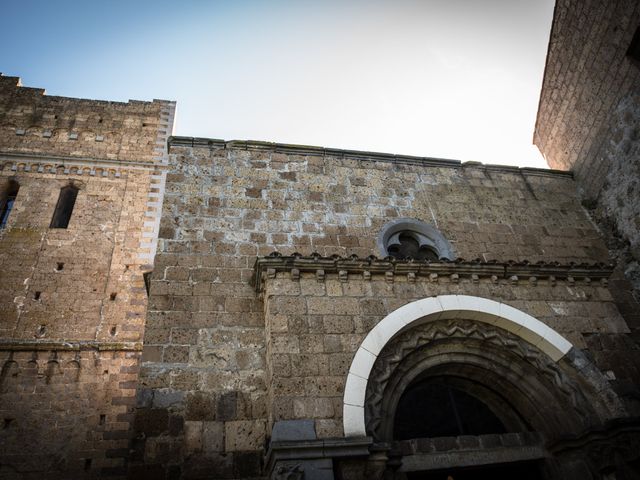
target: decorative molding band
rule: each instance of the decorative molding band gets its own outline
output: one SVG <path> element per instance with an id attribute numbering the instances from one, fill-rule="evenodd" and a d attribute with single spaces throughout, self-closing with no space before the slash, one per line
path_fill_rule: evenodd
<path id="1" fill-rule="evenodd" d="M 0 162 L 19 164 L 31 164 L 54 165 L 59 166 L 70 165 L 117 168 L 122 167 L 149 169 L 158 168 L 158 163 L 154 162 L 140 162 L 128 160 L 118 160 L 90 157 L 75 157 L 33 153 L 3 152 L 0 151 Z"/>
<path id="2" fill-rule="evenodd" d="M 83 351 L 87 350 L 102 351 L 142 351 L 143 346 L 142 342 L 109 342 L 87 341 L 46 341 L 15 339 L 2 339 L 0 342 L 0 351 Z"/>
<path id="3" fill-rule="evenodd" d="M 512 166 L 494 165 L 487 165 L 474 161 L 462 163 L 458 160 L 447 159 L 432 157 L 425 157 L 353 150 L 301 145 L 245 140 L 227 140 L 192 137 L 172 136 L 169 140 L 169 147 L 184 147 L 218 149 L 233 149 L 259 151 L 270 151 L 274 153 L 279 153 L 299 155 L 328 156 L 333 156 L 341 158 L 368 161 L 380 161 L 414 165 L 451 168 L 463 168 L 470 167 L 483 169 L 488 171 L 523 174 L 539 176 L 557 176 L 573 178 L 573 174 L 568 171 L 532 168 L 528 167 L 522 168 Z"/>
<path id="4" fill-rule="evenodd" d="M 273 278 L 277 272 L 291 272 L 291 279 L 298 279 L 301 272 L 314 272 L 319 281 L 325 278 L 326 273 L 337 273 L 341 280 L 346 280 L 349 274 L 357 274 L 369 279 L 372 274 L 384 274 L 386 280 L 393 281 L 393 276 L 406 275 L 409 281 L 414 281 L 418 277 L 425 277 L 434 283 L 441 277 L 447 277 L 454 282 L 468 276 L 474 283 L 483 277 L 488 277 L 495 282 L 501 279 L 507 279 L 513 284 L 523 281 L 536 286 L 538 278 L 546 279 L 553 284 L 557 279 L 563 279 L 570 283 L 581 281 L 588 283 L 594 280 L 607 281 L 613 271 L 613 266 L 599 263 L 595 264 L 575 264 L 511 262 L 502 263 L 496 262 L 468 261 L 461 259 L 451 262 L 436 262 L 397 260 L 391 257 L 380 259 L 374 256 L 360 258 L 356 256 L 346 257 L 323 257 L 318 254 L 307 256 L 297 255 L 283 256 L 276 252 L 256 259 L 252 281 L 256 291 L 262 291 L 266 278 Z"/>
<path id="5" fill-rule="evenodd" d="M 126 175 L 128 170 L 135 170 L 154 171 L 159 169 L 166 170 L 166 166 L 155 163 L 110 160 L 85 157 L 79 158 L 32 154 L 21 154 L 0 152 L 0 171 L 21 172 L 25 173 L 92 176 L 107 178 L 120 178 Z"/>
<path id="6" fill-rule="evenodd" d="M 427 438 L 399 441 L 399 449 L 403 454 L 399 472 L 408 472 L 466 467 L 496 463 L 539 460 L 548 456 L 541 435 L 535 432 L 482 435 L 476 436 L 451 437 L 451 443 L 456 443 L 444 451 L 440 445 L 436 446 L 437 440 Z"/>

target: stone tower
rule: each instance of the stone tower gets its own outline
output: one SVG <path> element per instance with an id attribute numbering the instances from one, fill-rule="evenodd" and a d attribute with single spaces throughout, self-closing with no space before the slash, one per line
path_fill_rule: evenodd
<path id="1" fill-rule="evenodd" d="M 157 240 L 166 161 L 166 141 L 171 132 L 175 103 L 165 101 L 116 103 L 48 96 L 40 89 L 21 87 L 18 78 L 0 76 L 0 206 L 2 210 L 2 227 L 0 231 L 0 354 L 2 359 L 0 409 L 2 416 L 0 478 L 78 478 L 124 474 L 129 444 L 147 303 L 144 274 L 152 270 Z"/>

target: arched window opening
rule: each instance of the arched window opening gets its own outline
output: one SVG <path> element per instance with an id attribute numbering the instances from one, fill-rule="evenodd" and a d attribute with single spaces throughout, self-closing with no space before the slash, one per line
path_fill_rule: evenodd
<path id="1" fill-rule="evenodd" d="M 19 184 L 14 180 L 9 180 L 7 187 L 1 199 L 0 204 L 0 229 L 5 228 L 16 199 L 19 189 Z"/>
<path id="2" fill-rule="evenodd" d="M 67 228 L 71 217 L 79 189 L 71 184 L 61 189 L 57 204 L 55 209 L 50 228 Z"/>
<path id="3" fill-rule="evenodd" d="M 455 260 L 452 247 L 445 237 L 435 228 L 419 220 L 408 218 L 401 218 L 388 223 L 382 228 L 378 238 L 378 247 L 382 256 L 391 256 L 400 260 L 411 259 L 425 261 Z"/>
<path id="4" fill-rule="evenodd" d="M 388 254 L 398 259 L 408 259 L 436 261 L 439 259 L 437 251 L 434 248 L 423 242 L 421 236 L 415 232 L 409 232 L 403 231 L 393 236 L 390 240 L 387 249 Z"/>
<path id="5" fill-rule="evenodd" d="M 428 379 L 410 385 L 405 391 L 399 401 L 394 420 L 394 440 L 403 440 L 418 438 L 469 435 L 496 434 L 507 433 L 507 429 L 503 423 L 498 417 L 483 401 L 443 380 Z"/>

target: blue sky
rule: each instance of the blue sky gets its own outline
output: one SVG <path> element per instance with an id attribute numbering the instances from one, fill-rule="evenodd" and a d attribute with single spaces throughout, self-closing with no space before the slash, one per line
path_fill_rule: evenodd
<path id="1" fill-rule="evenodd" d="M 480 0 L 206 1 L 35 1 L 5 2 L 0 22 L 0 72 L 22 77 L 23 85 L 46 88 L 47 94 L 113 100 L 165 98 L 178 101 L 178 116 L 174 134 L 229 139 L 250 139 L 460 159 L 496 163 L 545 167 L 544 162 L 531 142 L 553 9 L 553 0 Z"/>

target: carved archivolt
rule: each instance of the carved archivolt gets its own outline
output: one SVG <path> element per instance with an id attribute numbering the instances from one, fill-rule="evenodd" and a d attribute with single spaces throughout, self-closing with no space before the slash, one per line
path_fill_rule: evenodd
<path id="1" fill-rule="evenodd" d="M 465 344 L 480 347 L 484 355 L 490 358 L 493 352 L 507 353 L 515 363 L 524 362 L 535 370 L 537 378 L 554 391 L 554 396 L 563 399 L 562 403 L 571 408 L 577 413 L 579 418 L 591 418 L 593 414 L 581 390 L 571 378 L 554 362 L 540 350 L 516 336 L 502 329 L 482 323 L 458 319 L 444 321 L 432 322 L 417 326 L 401 334 L 387 345 L 382 351 L 373 367 L 367 386 L 365 408 L 367 432 L 379 438 L 383 417 L 387 416 L 385 400 L 390 394 L 388 386 L 394 376 L 407 374 L 402 367 L 403 362 L 411 355 L 413 364 L 419 363 L 420 357 L 427 357 L 434 354 L 429 347 L 442 342 L 455 342 L 457 351 L 465 352 Z M 532 392 L 533 396 L 540 392 Z M 447 362 L 446 357 L 441 362 Z M 394 394 L 400 395 L 401 391 Z"/>

